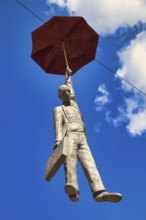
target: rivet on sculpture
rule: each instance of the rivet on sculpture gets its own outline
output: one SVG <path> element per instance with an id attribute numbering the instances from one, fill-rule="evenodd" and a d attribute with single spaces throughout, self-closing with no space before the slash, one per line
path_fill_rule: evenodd
<path id="1" fill-rule="evenodd" d="M 33 32 L 32 33 L 33 46 L 32 53 L 32 58 L 48 73 L 65 75 L 65 84 L 59 87 L 58 95 L 62 102 L 62 105 L 55 107 L 54 112 L 55 142 L 54 147 L 54 151 L 48 161 L 46 168 L 46 180 L 49 181 L 56 173 L 61 165 L 64 164 L 66 184 L 65 187 L 65 191 L 71 201 L 75 202 L 79 200 L 79 192 L 76 168 L 77 170 L 77 160 L 79 159 L 89 184 L 94 199 L 98 202 L 102 202 L 106 201 L 111 202 L 118 202 L 122 199 L 122 195 L 118 193 L 111 193 L 107 192 L 102 181 L 87 141 L 83 118 L 76 101 L 75 93 L 73 87 L 71 78 L 74 73 L 83 66 L 93 60 L 95 57 L 99 36 L 86 22 L 82 17 L 65 17 L 55 16 L 46 23 Z"/>

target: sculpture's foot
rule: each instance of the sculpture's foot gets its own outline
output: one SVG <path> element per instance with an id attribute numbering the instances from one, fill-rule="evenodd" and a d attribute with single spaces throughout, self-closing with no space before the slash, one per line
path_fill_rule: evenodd
<path id="1" fill-rule="evenodd" d="M 65 187 L 65 191 L 71 201 L 75 202 L 79 200 L 78 195 L 78 190 L 72 186 L 70 185 L 66 185 Z"/>
<path id="2" fill-rule="evenodd" d="M 103 192 L 102 192 L 98 195 L 94 197 L 95 201 L 100 202 L 108 201 L 109 202 L 114 202 L 114 203 L 118 202 L 122 199 L 122 195 L 119 193 L 110 193 L 105 191 Z"/>

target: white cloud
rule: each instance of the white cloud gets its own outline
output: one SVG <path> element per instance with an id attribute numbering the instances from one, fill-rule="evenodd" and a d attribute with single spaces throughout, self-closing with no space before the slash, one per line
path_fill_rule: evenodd
<path id="1" fill-rule="evenodd" d="M 126 101 L 127 109 L 126 115 L 125 115 L 129 121 L 129 124 L 127 126 L 128 131 L 134 136 L 139 135 L 139 136 L 143 134 L 146 130 L 146 106 L 144 107 L 142 107 L 141 103 L 140 106 L 137 100 L 135 101 L 131 99 L 127 99 Z M 145 99 L 145 103 L 146 105 L 146 101 Z M 136 112 L 133 111 L 137 110 L 136 111 Z M 144 102 L 143 103 L 144 105 Z"/>
<path id="2" fill-rule="evenodd" d="M 119 127 L 122 123 L 126 121 L 126 118 L 125 113 L 122 108 L 119 108 L 118 110 L 120 114 L 115 118 L 114 119 L 111 115 L 111 112 L 109 111 L 106 112 L 105 118 L 108 123 L 112 123 L 115 128 Z"/>
<path id="3" fill-rule="evenodd" d="M 120 114 L 116 117 L 115 118 L 111 116 L 111 112 L 109 110 L 106 114 L 106 116 L 105 118 L 108 123 L 112 123 L 114 127 L 119 127 L 122 123 L 126 124 L 127 131 L 133 136 L 140 136 L 144 133 L 146 132 L 146 99 L 143 98 L 139 96 L 134 96 L 136 97 L 126 98 L 125 101 L 125 106 L 124 108 L 120 108 L 118 109 L 119 113 Z"/>
<path id="4" fill-rule="evenodd" d="M 98 87 L 98 92 L 102 94 L 97 96 L 96 97 L 94 101 L 94 102 L 96 105 L 96 110 L 98 111 L 102 111 L 102 110 L 104 107 L 104 105 L 112 101 L 111 100 L 111 99 L 109 94 L 107 90 L 105 85 L 103 84 Z"/>
<path id="5" fill-rule="evenodd" d="M 100 131 L 101 123 L 97 123 L 99 124 L 96 124 L 95 129 L 96 133 L 100 133 Z"/>
<path id="6" fill-rule="evenodd" d="M 56 4 L 60 7 L 66 7 L 66 1 L 64 0 L 47 0 L 47 2 L 46 0 L 47 4 Z"/>
<path id="7" fill-rule="evenodd" d="M 106 34 L 113 33 L 120 27 L 127 26 L 125 25 L 132 26 L 135 24 L 140 21 L 145 23 L 146 21 L 146 4 L 145 0 L 109 0 L 91 0 L 93 1 L 87 0 L 46 0 L 47 4 L 56 4 L 60 7 L 62 8 L 66 8 L 71 15 L 73 14 L 76 15 L 83 16 L 92 27 L 100 34 Z"/>
<path id="8" fill-rule="evenodd" d="M 117 74 L 125 78 L 125 79 L 133 84 L 144 92 L 146 93 L 146 31 L 144 31 L 137 35 L 136 39 L 132 40 L 127 48 L 125 48 L 120 52 L 118 54 L 120 61 L 122 65 L 122 68 L 118 69 Z M 133 88 L 124 82 L 122 84 L 124 89 L 126 90 L 130 90 Z"/>
<path id="9" fill-rule="evenodd" d="M 119 70 L 118 68 L 117 74 L 123 77 L 128 81 L 134 85 L 145 93 L 146 93 L 146 31 L 143 31 L 137 35 L 135 39 L 130 42 L 129 46 L 125 48 L 121 51 L 118 54 L 122 66 Z M 122 85 L 123 91 L 127 92 L 128 91 L 132 91 L 132 95 L 131 98 L 125 99 L 125 109 L 121 114 L 121 111 L 119 115 L 116 120 L 120 119 L 121 115 L 124 115 L 124 118 L 128 121 L 127 126 L 126 126 L 130 134 L 134 136 L 138 135 L 142 135 L 146 130 L 146 96 L 145 96 L 141 94 L 123 81 L 121 81 Z"/>

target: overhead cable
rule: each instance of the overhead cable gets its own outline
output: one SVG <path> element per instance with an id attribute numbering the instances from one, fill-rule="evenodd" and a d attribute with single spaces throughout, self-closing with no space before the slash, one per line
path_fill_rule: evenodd
<path id="1" fill-rule="evenodd" d="M 134 85 L 124 78 L 122 77 L 110 68 L 97 59 L 95 59 L 95 61 L 105 68 L 110 72 L 117 76 L 118 77 L 125 82 L 131 86 L 135 89 L 142 93 L 142 94 L 146 96 L 146 93 L 145 93 Z"/>
<path id="2" fill-rule="evenodd" d="M 18 3 L 23 7 L 29 12 L 33 15 L 38 19 L 44 23 L 45 23 L 45 21 L 31 10 L 26 6 L 18 0 L 15 1 Z"/>

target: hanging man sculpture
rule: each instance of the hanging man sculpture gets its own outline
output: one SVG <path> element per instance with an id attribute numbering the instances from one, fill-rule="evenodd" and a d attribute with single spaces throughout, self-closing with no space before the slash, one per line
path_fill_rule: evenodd
<path id="1" fill-rule="evenodd" d="M 63 102 L 61 106 L 55 108 L 54 111 L 55 135 L 56 139 L 55 140 L 55 144 L 54 148 L 56 149 L 62 141 L 67 144 L 67 156 L 64 163 L 66 180 L 65 191 L 72 202 L 73 201 L 78 201 L 79 190 L 78 188 L 76 167 L 77 163 L 77 159 L 79 159 L 83 168 L 85 174 L 88 180 L 95 201 L 100 202 L 106 201 L 113 202 L 119 202 L 122 198 L 121 194 L 117 193 L 110 193 L 106 191 L 100 176 L 96 167 L 95 162 L 92 155 L 87 142 L 84 125 L 84 122 L 76 101 L 75 94 L 72 85 L 71 77 L 72 71 L 67 67 L 66 73 L 65 77 L 66 77 L 65 85 L 62 85 L 59 89 L 59 97 Z"/>
<path id="2" fill-rule="evenodd" d="M 31 57 L 48 73 L 59 74 L 64 75 L 64 69 L 67 65 L 66 76 L 66 80 L 65 85 L 62 85 L 59 89 L 59 98 L 63 101 L 62 105 L 54 109 L 55 134 L 56 136 L 54 151 L 47 163 L 45 180 L 49 181 L 53 177 L 63 162 L 65 167 L 66 183 L 65 190 L 71 201 L 78 201 L 79 189 L 78 190 L 76 167 L 77 163 L 77 159 L 79 159 L 81 163 L 90 186 L 95 201 L 101 202 L 105 201 L 114 202 L 120 201 L 122 197 L 121 194 L 115 193 L 108 193 L 105 189 L 97 169 L 92 155 L 87 142 L 83 119 L 77 104 L 71 80 L 72 72 L 68 66 L 68 59 L 74 73 L 82 67 L 95 59 L 97 44 L 98 44 L 99 36 L 88 24 L 83 17 L 77 16 L 54 16 L 47 22 L 32 32 L 33 47 Z"/>

